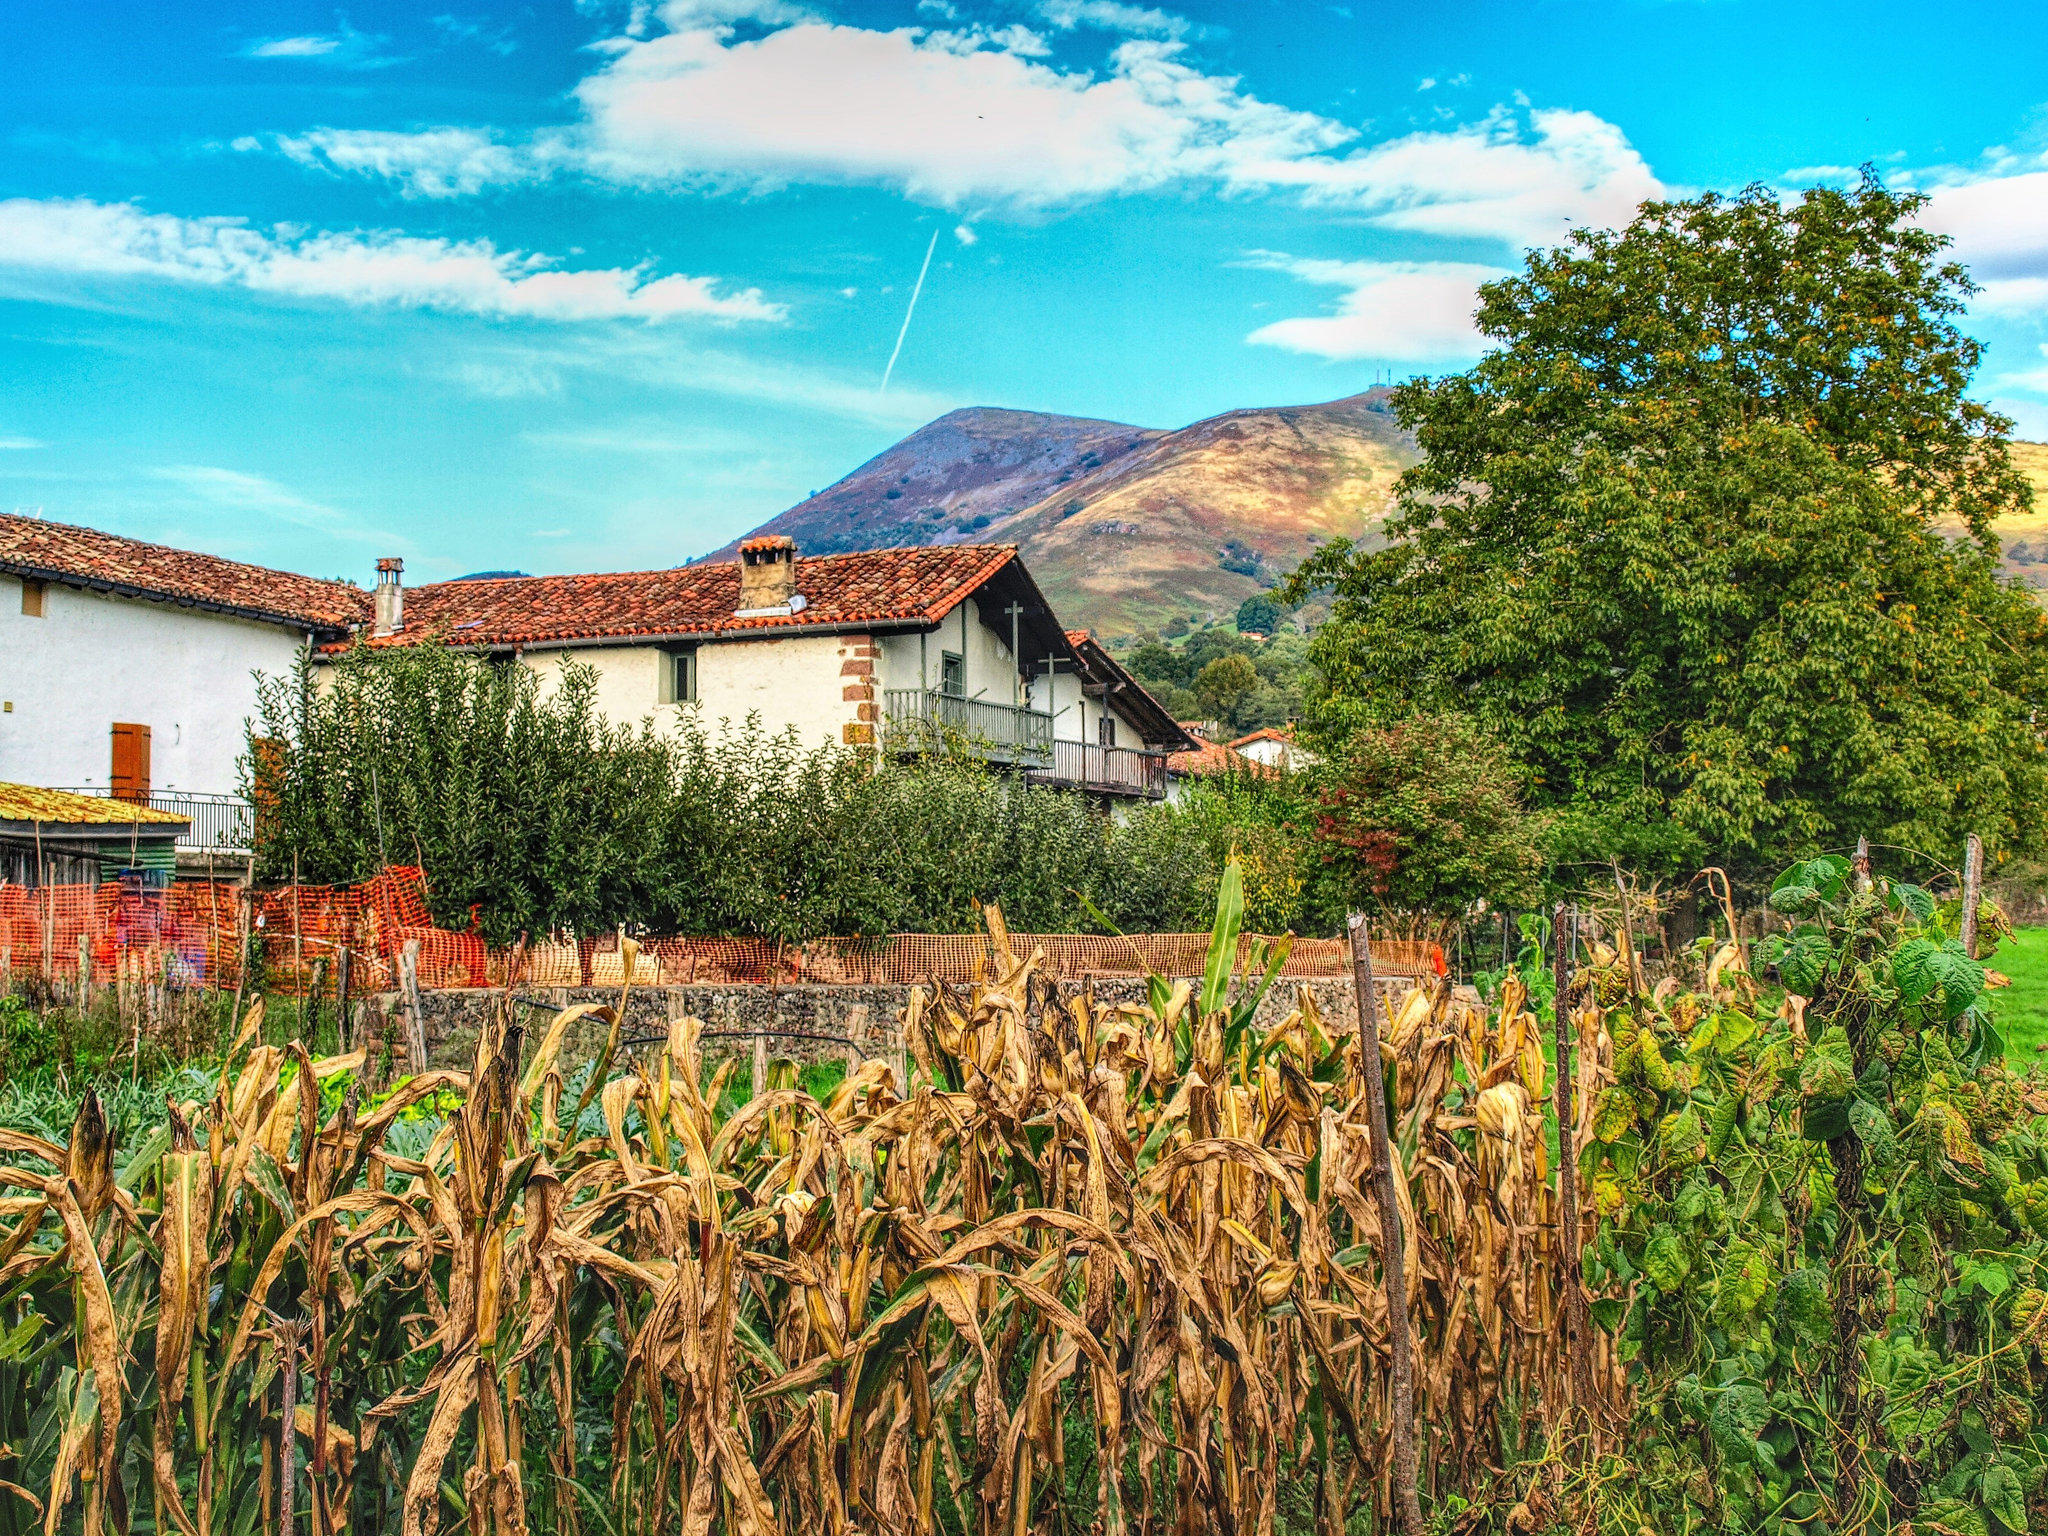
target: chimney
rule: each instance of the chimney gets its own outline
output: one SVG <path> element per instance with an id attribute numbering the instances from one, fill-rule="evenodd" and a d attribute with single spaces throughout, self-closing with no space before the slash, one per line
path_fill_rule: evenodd
<path id="1" fill-rule="evenodd" d="M 382 637 L 404 630 L 402 580 L 403 560 L 398 557 L 382 557 L 376 563 L 377 579 L 374 591 L 374 612 L 373 635 Z"/>
<path id="2" fill-rule="evenodd" d="M 737 613 L 745 616 L 796 611 L 802 605 L 796 599 L 796 545 L 789 536 L 770 535 L 745 540 L 740 543 L 741 581 Z"/>

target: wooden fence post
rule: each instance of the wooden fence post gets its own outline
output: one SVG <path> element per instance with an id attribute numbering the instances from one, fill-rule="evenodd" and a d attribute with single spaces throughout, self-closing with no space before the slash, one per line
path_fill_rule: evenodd
<path id="1" fill-rule="evenodd" d="M 1559 901 L 1553 911 L 1554 1037 L 1557 1117 L 1559 1132 L 1559 1199 L 1557 1208 L 1560 1254 L 1559 1270 L 1565 1305 L 1566 1346 L 1571 1412 L 1585 1424 L 1591 1421 L 1592 1381 L 1590 1355 L 1589 1314 L 1581 1277 L 1581 1199 L 1576 1158 L 1577 1116 L 1572 1055 L 1576 1032 L 1568 1000 L 1576 951 L 1576 910 Z"/>
<path id="2" fill-rule="evenodd" d="M 1393 1488 L 1396 1516 L 1404 1536 L 1422 1536 L 1424 1525 L 1419 1505 L 1414 1406 L 1414 1368 L 1405 1268 L 1404 1242 L 1393 1158 L 1397 1156 L 1390 1137 L 1367 919 L 1362 913 L 1352 912 L 1348 922 L 1360 1031 L 1361 1066 L 1366 1077 L 1370 1144 L 1374 1162 L 1392 1368 L 1390 1433 L 1393 1459 Z"/>
<path id="3" fill-rule="evenodd" d="M 417 966 L 421 948 L 419 939 L 408 939 L 403 945 L 399 960 L 400 978 L 407 1021 L 406 1040 L 409 1071 L 415 1076 L 427 1070 L 427 1048 L 417 972 Z"/>
<path id="4" fill-rule="evenodd" d="M 1961 924 L 1961 941 L 1968 956 L 1974 960 L 1977 956 L 1978 921 L 1981 898 L 1983 847 L 1980 836 L 1973 832 L 1968 837 L 1964 870 L 1963 906 Z"/>

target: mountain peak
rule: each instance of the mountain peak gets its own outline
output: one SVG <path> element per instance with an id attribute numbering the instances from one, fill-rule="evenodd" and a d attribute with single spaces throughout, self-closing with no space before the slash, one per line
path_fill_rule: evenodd
<path id="1" fill-rule="evenodd" d="M 1065 622 L 1113 636 L 1190 615 L 1224 614 L 1292 569 L 1321 541 L 1366 535 L 1385 513 L 1396 476 L 1419 455 L 1393 419 L 1388 387 L 1317 405 L 1239 408 L 1171 432 L 1102 420 L 988 406 L 956 408 L 913 432 L 839 481 L 750 532 L 788 534 L 807 553 L 990 540 L 1016 543 Z"/>

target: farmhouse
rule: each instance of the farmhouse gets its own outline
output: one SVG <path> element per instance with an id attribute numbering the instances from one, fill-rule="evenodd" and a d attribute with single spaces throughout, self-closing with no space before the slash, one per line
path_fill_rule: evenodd
<path id="1" fill-rule="evenodd" d="M 880 550 L 802 559 L 788 538 L 749 539 L 737 559 L 643 572 L 456 580 L 406 589 L 401 559 L 380 559 L 373 591 L 25 516 L 0 517 L 0 779 L 108 796 L 189 817 L 178 847 L 194 866 L 249 845 L 248 808 L 234 796 L 259 674 L 285 675 L 303 651 L 329 662 L 360 637 L 376 648 L 430 641 L 529 667 L 551 678 L 573 657 L 596 669 L 599 711 L 613 721 L 673 729 L 688 710 L 719 730 L 756 718 L 766 730 L 908 754 L 950 743 L 1043 782 L 1116 798 L 1159 798 L 1167 792 L 1166 755 L 1194 743 L 1089 634 L 1064 629 L 1011 546 L 968 545 Z"/>
<path id="2" fill-rule="evenodd" d="M 369 616 L 369 595 L 344 582 L 319 580 L 31 517 L 0 515 L 0 780 L 108 795 L 187 816 L 179 848 L 194 866 L 247 845 L 246 808 L 234 796 L 246 719 L 256 710 L 254 673 L 284 674 L 306 646 L 338 638 Z"/>
<path id="3" fill-rule="evenodd" d="M 893 755 L 927 752 L 944 742 L 1040 781 L 1122 798 L 1160 798 L 1166 793 L 1165 754 L 1193 744 L 1168 715 L 1090 636 L 1064 630 L 1012 546 L 963 545 L 866 551 L 803 559 L 785 536 L 745 540 L 736 559 L 663 570 L 585 575 L 466 579 L 405 588 L 401 560 L 380 559 L 368 642 L 373 648 L 435 642 L 521 664 L 553 678 L 573 658 L 596 669 L 598 708 L 607 718 L 673 730 L 689 710 L 715 728 L 734 729 L 751 718 L 772 734 L 792 729 L 804 744 L 875 745 Z M 333 659 L 347 644 L 330 642 L 320 654 Z"/>

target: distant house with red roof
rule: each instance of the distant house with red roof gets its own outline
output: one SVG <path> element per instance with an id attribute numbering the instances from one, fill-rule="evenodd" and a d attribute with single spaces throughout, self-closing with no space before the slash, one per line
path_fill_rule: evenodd
<path id="1" fill-rule="evenodd" d="M 347 583 L 315 579 L 30 516 L 0 516 L 0 781 L 73 789 L 188 815 L 178 849 L 196 860 L 248 844 L 246 808 L 234 799 L 246 720 L 256 708 L 254 673 L 284 674 L 307 646 L 338 639 L 371 616 L 370 594 Z"/>
<path id="2" fill-rule="evenodd" d="M 1265 728 L 1238 738 L 1229 744 L 1232 749 L 1262 766 L 1286 770 L 1313 766 L 1320 759 L 1297 744 L 1292 726 L 1280 728 Z"/>
<path id="3" fill-rule="evenodd" d="M 1260 765 L 1228 744 L 1210 740 L 1207 734 L 1214 726 L 1206 722 L 1180 722 L 1192 744 L 1191 748 L 1170 754 L 1167 763 L 1170 779 L 1175 783 L 1231 772 L 1259 771 Z"/>

